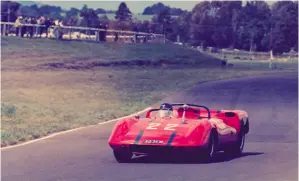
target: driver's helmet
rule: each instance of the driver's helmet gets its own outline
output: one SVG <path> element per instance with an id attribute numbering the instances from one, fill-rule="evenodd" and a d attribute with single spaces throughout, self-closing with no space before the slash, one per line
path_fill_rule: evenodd
<path id="1" fill-rule="evenodd" d="M 167 103 L 162 103 L 164 104 L 161 104 L 159 112 L 160 118 L 171 117 L 173 113 L 173 109 L 172 105 Z"/>

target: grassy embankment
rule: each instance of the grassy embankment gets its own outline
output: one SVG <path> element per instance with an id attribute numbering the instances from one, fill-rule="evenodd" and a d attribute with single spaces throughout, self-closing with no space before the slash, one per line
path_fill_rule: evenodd
<path id="1" fill-rule="evenodd" d="M 34 40 L 11 37 L 2 37 L 1 80 L 2 85 L 1 106 L 1 145 L 6 146 L 41 137 L 52 133 L 82 126 L 95 124 L 99 122 L 126 115 L 143 109 L 172 93 L 189 87 L 197 83 L 214 80 L 277 72 L 286 70 L 269 70 L 262 67 L 256 68 L 237 67 L 221 69 L 219 60 L 202 54 L 197 51 L 174 45 L 144 44 L 127 45 L 110 43 L 110 44 L 45 40 L 36 39 Z M 297 64 L 292 66 L 296 68 Z M 134 65 L 126 65 L 129 63 Z"/>

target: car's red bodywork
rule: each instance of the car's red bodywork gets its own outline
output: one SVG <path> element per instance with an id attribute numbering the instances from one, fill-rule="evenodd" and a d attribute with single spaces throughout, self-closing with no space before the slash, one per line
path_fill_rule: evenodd
<path id="1" fill-rule="evenodd" d="M 161 118 L 154 112 L 159 110 L 157 109 L 149 110 L 144 118 L 133 117 L 122 120 L 116 123 L 116 124 L 109 139 L 109 144 L 113 150 L 126 149 L 133 153 L 143 154 L 147 154 L 151 151 L 156 149 L 146 149 L 148 148 L 160 148 L 164 147 L 185 148 L 204 148 L 208 146 L 209 138 L 210 134 L 213 129 L 217 132 L 217 147 L 219 151 L 226 146 L 234 143 L 238 141 L 238 136 L 241 130 L 241 127 L 248 127 L 243 134 L 247 134 L 249 130 L 248 115 L 245 111 L 237 110 L 212 110 L 189 106 L 181 107 L 183 106 L 173 109 L 173 116 L 170 118 Z M 138 149 L 143 146 L 145 149 Z"/>

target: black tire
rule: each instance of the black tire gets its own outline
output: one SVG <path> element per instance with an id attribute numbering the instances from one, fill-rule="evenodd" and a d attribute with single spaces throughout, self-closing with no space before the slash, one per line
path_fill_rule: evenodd
<path id="1" fill-rule="evenodd" d="M 244 134 L 248 134 L 249 130 L 249 119 L 247 117 L 246 124 L 244 126 Z"/>
<path id="2" fill-rule="evenodd" d="M 232 145 L 224 150 L 224 152 L 230 156 L 239 156 L 243 151 L 245 143 L 245 136 L 243 123 L 240 131 L 240 132 L 238 136 L 238 140 Z"/>
<path id="3" fill-rule="evenodd" d="M 213 162 L 215 160 L 215 156 L 217 152 L 218 140 L 218 135 L 216 131 L 216 130 L 213 129 L 210 134 L 208 146 L 204 151 L 204 155 L 203 155 L 204 157 L 203 158 L 205 162 Z"/>
<path id="4" fill-rule="evenodd" d="M 131 152 L 120 150 L 113 150 L 114 156 L 116 160 L 120 163 L 126 163 L 130 162 L 133 155 Z"/>

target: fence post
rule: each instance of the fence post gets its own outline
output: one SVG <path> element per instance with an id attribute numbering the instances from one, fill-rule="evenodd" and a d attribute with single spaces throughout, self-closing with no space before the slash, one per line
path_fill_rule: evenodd
<path id="1" fill-rule="evenodd" d="M 272 60 L 274 59 L 273 55 L 273 51 L 271 49 L 270 53 L 269 66 L 270 69 L 272 69 Z"/>
<path id="2" fill-rule="evenodd" d="M 96 42 L 98 42 L 100 40 L 99 35 L 100 35 L 100 31 L 98 29 L 96 32 Z"/>
<path id="3" fill-rule="evenodd" d="M 71 37 L 72 29 L 70 27 L 69 32 L 69 38 L 71 41 L 72 38 Z"/>
<path id="4" fill-rule="evenodd" d="M 180 40 L 180 35 L 177 35 L 177 41 L 179 44 Z"/>
<path id="5" fill-rule="evenodd" d="M 19 35 L 21 38 L 22 34 L 22 28 L 23 28 L 21 24 L 19 27 L 18 37 Z"/>
<path id="6" fill-rule="evenodd" d="M 7 35 L 6 32 L 6 24 L 2 24 L 4 25 L 3 28 L 3 35 L 6 36 Z"/>

